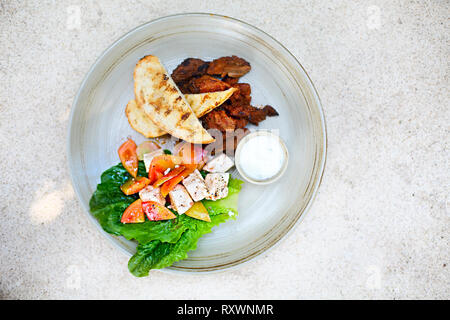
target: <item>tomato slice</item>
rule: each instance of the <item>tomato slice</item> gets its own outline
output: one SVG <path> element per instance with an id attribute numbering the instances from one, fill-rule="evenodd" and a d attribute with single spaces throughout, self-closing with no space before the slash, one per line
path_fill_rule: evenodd
<path id="1" fill-rule="evenodd" d="M 128 223 L 141 223 L 145 221 L 145 217 L 144 212 L 142 206 L 142 201 L 143 200 L 139 199 L 129 205 L 126 209 L 122 215 L 121 220 L 121 222 L 125 224 Z"/>
<path id="2" fill-rule="evenodd" d="M 135 194 L 136 193 L 140 191 L 150 184 L 150 180 L 148 178 L 144 177 L 138 177 L 134 178 L 131 178 L 120 187 L 124 194 L 129 195 Z"/>
<path id="3" fill-rule="evenodd" d="M 185 168 L 183 165 L 176 168 L 175 168 L 162 177 L 157 180 L 153 183 L 153 187 L 158 187 L 167 181 L 175 177 L 181 173 Z"/>
<path id="4" fill-rule="evenodd" d="M 127 140 L 127 141 L 122 144 L 118 150 L 119 157 L 124 168 L 135 178 L 137 177 L 138 167 L 138 159 L 136 151 L 137 147 L 134 141 L 130 139 Z"/>
<path id="5" fill-rule="evenodd" d="M 187 211 L 185 213 L 186 215 L 191 217 L 197 219 L 209 222 L 211 222 L 211 220 L 208 212 L 202 202 L 195 202 L 193 206 Z"/>
<path id="6" fill-rule="evenodd" d="M 194 172 L 198 165 L 194 164 L 184 164 L 185 169 L 177 176 L 165 182 L 161 187 L 161 194 L 165 197 L 167 196 L 172 189 L 186 177 L 192 173 L 193 172 Z"/>
<path id="7" fill-rule="evenodd" d="M 143 212 L 147 215 L 148 219 L 152 221 L 167 220 L 176 218 L 175 214 L 165 207 L 158 203 L 153 201 L 148 201 L 146 202 L 142 202 L 142 206 Z"/>
<path id="8" fill-rule="evenodd" d="M 170 155 L 160 155 L 153 158 L 149 168 L 149 175 L 150 183 L 153 184 L 153 183 L 164 175 L 163 173 L 168 169 L 173 169 L 177 164 L 181 164 L 181 158 L 176 156 Z"/>

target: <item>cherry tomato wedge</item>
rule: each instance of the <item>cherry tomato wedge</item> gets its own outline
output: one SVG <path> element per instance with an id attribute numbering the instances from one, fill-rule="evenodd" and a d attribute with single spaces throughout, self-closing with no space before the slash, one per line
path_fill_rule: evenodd
<path id="1" fill-rule="evenodd" d="M 164 183 L 161 187 L 161 194 L 165 197 L 167 196 L 172 189 L 186 177 L 192 173 L 193 172 L 194 172 L 198 165 L 194 164 L 184 164 L 185 169 L 177 176 Z"/>
<path id="2" fill-rule="evenodd" d="M 157 180 L 157 181 L 153 183 L 153 187 L 158 187 L 167 181 L 175 177 L 181 173 L 185 168 L 183 165 L 176 168 L 175 168 L 162 177 Z"/>
<path id="3" fill-rule="evenodd" d="M 152 201 L 148 201 L 146 202 L 142 202 L 142 206 L 143 212 L 147 215 L 148 219 L 152 221 L 167 220 L 176 218 L 175 214 L 173 213 L 168 209 L 164 206 L 156 202 Z"/>
<path id="4" fill-rule="evenodd" d="M 140 191 L 150 184 L 150 180 L 148 178 L 144 177 L 138 177 L 134 178 L 131 178 L 120 187 L 123 193 L 127 195 L 131 195 L 136 193 Z"/>
<path id="5" fill-rule="evenodd" d="M 124 168 L 135 178 L 136 178 L 138 170 L 138 159 L 136 151 L 137 146 L 136 145 L 134 141 L 130 139 L 129 139 L 121 145 L 118 150 L 119 157 Z"/>
<path id="6" fill-rule="evenodd" d="M 149 168 L 149 175 L 150 183 L 152 184 L 158 179 L 165 175 L 163 174 L 168 168 L 173 169 L 177 164 L 181 164 L 181 158 L 176 156 L 170 155 L 160 155 L 153 158 Z"/>
<path id="7" fill-rule="evenodd" d="M 145 217 L 144 212 L 142 206 L 142 202 L 140 198 L 129 205 L 126 209 L 122 215 L 121 220 L 121 222 L 125 224 L 128 223 L 141 223 L 145 221 Z"/>

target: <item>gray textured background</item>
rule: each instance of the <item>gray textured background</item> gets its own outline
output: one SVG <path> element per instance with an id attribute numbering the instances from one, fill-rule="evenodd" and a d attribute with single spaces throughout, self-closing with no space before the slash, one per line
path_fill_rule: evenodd
<path id="1" fill-rule="evenodd" d="M 347 1 L 73 1 L 0 1 L 0 208 L 2 221 L 0 227 L 0 297 L 5 298 L 211 298 L 450 298 L 449 213 L 448 209 L 449 175 L 449 1 Z M 91 224 L 76 199 L 70 182 L 65 151 L 68 118 L 72 101 L 83 77 L 100 53 L 121 35 L 138 25 L 158 17 L 181 12 L 210 12 L 224 14 L 249 22 L 274 36 L 298 58 L 310 75 L 321 97 L 327 121 L 329 149 L 324 179 L 314 205 L 301 224 L 275 249 L 236 270 L 202 276 L 176 275 L 155 271 L 148 278 L 138 279 L 128 273 L 126 256 L 110 244 Z"/>

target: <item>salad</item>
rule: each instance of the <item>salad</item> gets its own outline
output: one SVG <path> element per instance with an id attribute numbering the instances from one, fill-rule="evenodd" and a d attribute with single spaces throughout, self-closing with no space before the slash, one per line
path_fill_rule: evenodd
<path id="1" fill-rule="evenodd" d="M 231 178 L 227 171 L 234 166 L 233 160 L 224 153 L 209 158 L 201 147 L 185 142 L 177 144 L 173 151 L 163 149 L 155 142 L 147 141 L 137 146 L 133 140 L 129 139 L 118 148 L 120 163 L 103 172 L 101 180 L 89 203 L 91 212 L 106 232 L 139 242 L 136 251 L 129 261 L 128 266 L 130 272 L 137 277 L 147 276 L 150 270 L 168 267 L 177 261 L 187 258 L 189 250 L 196 250 L 198 240 L 215 226 L 230 219 L 235 219 L 237 212 L 238 195 L 243 181 Z"/>

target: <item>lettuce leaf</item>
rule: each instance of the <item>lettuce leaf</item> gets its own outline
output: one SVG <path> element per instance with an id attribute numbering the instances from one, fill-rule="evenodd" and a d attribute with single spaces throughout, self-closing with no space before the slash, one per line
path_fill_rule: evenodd
<path id="1" fill-rule="evenodd" d="M 136 240 L 138 244 L 136 253 L 129 261 L 128 266 L 131 273 L 138 277 L 146 276 L 151 269 L 160 269 L 171 265 L 175 262 L 187 258 L 189 251 L 196 249 L 197 243 L 201 236 L 210 232 L 213 227 L 237 215 L 238 194 L 241 188 L 242 181 L 235 179 L 230 180 L 228 197 L 217 201 L 204 200 L 203 202 L 211 217 L 211 223 L 194 219 L 185 215 L 180 215 L 175 219 L 164 221 L 151 221 L 147 220 L 143 223 L 135 224 L 122 224 L 120 220 L 123 212 L 131 203 L 137 199 L 138 195 L 125 196 L 119 187 L 131 177 L 120 163 L 105 171 L 101 176 L 101 180 L 89 203 L 91 212 L 97 219 L 104 230 L 109 233 L 124 237 L 129 240 Z M 145 167 L 142 160 L 139 164 L 138 175 L 146 176 Z"/>

